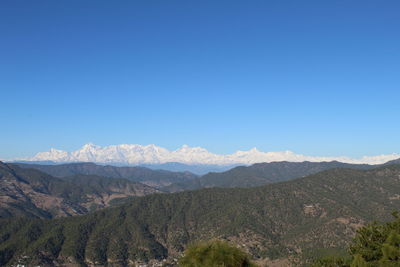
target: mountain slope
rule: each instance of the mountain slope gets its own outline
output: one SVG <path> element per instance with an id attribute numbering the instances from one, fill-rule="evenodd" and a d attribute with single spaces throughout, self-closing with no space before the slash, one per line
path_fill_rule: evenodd
<path id="1" fill-rule="evenodd" d="M 109 206 L 112 199 L 136 196 L 142 196 L 148 194 L 157 192 L 157 190 L 142 184 L 129 181 L 125 179 L 113 179 L 95 176 L 76 175 L 71 177 L 59 178 L 53 177 L 47 174 L 34 169 L 21 168 L 17 166 L 5 164 L 0 161 L 0 217 L 21 216 L 27 216 L 47 218 L 55 216 L 68 216 L 87 213 L 90 210 Z"/>
<path id="2" fill-rule="evenodd" d="M 400 158 L 398 159 L 392 160 L 385 163 L 384 165 L 385 165 L 400 164 Z"/>
<path id="3" fill-rule="evenodd" d="M 79 174 L 100 176 L 114 178 L 122 178 L 141 183 L 154 187 L 160 187 L 172 184 L 178 182 L 182 182 L 196 178 L 197 176 L 188 172 L 173 172 L 162 170 L 153 170 L 143 167 L 119 167 L 107 165 L 108 166 L 97 165 L 93 163 L 75 163 L 56 165 L 49 165 L 29 164 L 17 163 L 16 165 L 25 168 L 33 168 L 49 174 L 56 177 L 64 177 Z"/>
<path id="4" fill-rule="evenodd" d="M 0 255 L 3 255 L 1 264 L 10 264 L 26 254 L 31 263 L 47 263 L 51 266 L 67 263 L 79 263 L 103 265 L 107 263 L 117 265 L 170 257 L 177 257 L 189 242 L 200 239 L 209 239 L 215 237 L 229 240 L 243 247 L 255 258 L 273 258 L 290 257 L 294 259 L 308 258 L 329 249 L 341 249 L 346 245 L 360 225 L 370 221 L 388 219 L 391 211 L 400 209 L 400 166 L 393 165 L 371 170 L 337 169 L 330 170 L 295 180 L 260 187 L 224 189 L 216 188 L 170 194 L 155 194 L 136 199 L 125 205 L 100 211 L 86 215 L 54 220 L 21 220 L 13 224 L 8 220 L 0 222 Z"/>
<path id="5" fill-rule="evenodd" d="M 249 166 L 242 166 L 236 167 L 225 172 L 217 173 L 210 173 L 196 179 L 179 183 L 174 183 L 161 189 L 168 192 L 177 192 L 185 190 L 193 190 L 201 188 L 220 187 L 251 187 L 258 186 L 270 183 L 285 181 L 306 176 L 311 174 L 330 169 L 339 168 L 370 169 L 377 166 L 362 164 L 349 164 L 335 161 L 329 162 L 309 162 L 282 162 L 260 163 Z"/>
<path id="6" fill-rule="evenodd" d="M 149 168 L 155 170 L 164 170 L 176 172 L 189 172 L 193 173 L 197 175 L 204 175 L 210 172 L 223 172 L 233 168 L 240 165 L 239 164 L 229 165 L 204 164 L 190 164 L 192 165 L 173 162 L 168 162 L 170 163 L 158 164 L 143 164 L 139 166 Z"/>

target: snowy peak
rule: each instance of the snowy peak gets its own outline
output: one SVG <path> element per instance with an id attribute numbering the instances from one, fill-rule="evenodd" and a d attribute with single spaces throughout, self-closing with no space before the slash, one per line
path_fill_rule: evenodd
<path id="1" fill-rule="evenodd" d="M 90 152 L 95 151 L 101 148 L 100 146 L 97 146 L 91 143 L 87 143 L 89 144 L 85 144 L 81 149 L 81 151 L 85 151 Z"/>
<path id="2" fill-rule="evenodd" d="M 260 151 L 255 147 L 246 151 L 238 151 L 234 153 L 225 155 L 212 153 L 206 149 L 201 147 L 192 147 L 185 145 L 173 151 L 152 144 L 148 145 L 128 144 L 114 145 L 102 147 L 89 142 L 76 151 L 69 152 L 52 148 L 49 152 L 42 152 L 38 153 L 32 158 L 17 160 L 40 161 L 69 162 L 88 162 L 114 164 L 113 163 L 134 165 L 141 164 L 160 164 L 174 162 L 188 164 L 208 164 L 217 165 L 240 164 L 251 164 L 263 162 L 284 161 L 298 162 L 305 161 L 317 162 L 326 161 L 339 161 L 349 163 L 381 164 L 391 160 L 400 158 L 400 154 L 395 154 L 371 156 L 367 156 L 357 159 L 346 157 L 317 157 L 298 154 L 291 151 L 265 152 Z"/>

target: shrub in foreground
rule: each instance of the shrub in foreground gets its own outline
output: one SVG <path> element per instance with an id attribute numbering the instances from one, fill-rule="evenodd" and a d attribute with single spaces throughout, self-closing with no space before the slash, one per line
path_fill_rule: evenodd
<path id="1" fill-rule="evenodd" d="M 184 267 L 252 267 L 256 267 L 255 263 L 252 263 L 248 255 L 237 247 L 233 246 L 226 242 L 217 240 L 212 240 L 214 241 L 201 242 L 190 245 L 186 250 L 183 257 L 179 261 L 179 266 Z"/>

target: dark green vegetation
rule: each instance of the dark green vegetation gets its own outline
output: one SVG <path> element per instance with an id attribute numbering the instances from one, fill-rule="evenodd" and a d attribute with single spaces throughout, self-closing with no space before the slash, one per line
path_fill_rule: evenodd
<path id="1" fill-rule="evenodd" d="M 40 171 L 33 169 L 21 168 L 15 165 L 10 165 L 0 162 L 0 217 L 25 216 L 33 217 L 50 218 L 56 216 L 67 216 L 87 213 L 92 210 L 109 206 L 111 200 L 121 198 L 135 196 L 142 196 L 148 194 L 157 192 L 158 191 L 146 185 L 123 179 L 111 179 L 97 176 L 77 175 L 68 177 L 60 178 L 53 177 Z"/>
<path id="2" fill-rule="evenodd" d="M 219 173 L 209 173 L 199 178 L 179 183 L 175 183 L 169 186 L 162 188 L 162 190 L 169 192 L 177 192 L 187 190 L 193 190 L 202 188 L 219 187 L 226 187 L 230 188 L 237 187 L 253 187 L 271 183 L 280 182 L 302 177 L 320 172 L 325 170 L 337 168 L 368 169 L 371 169 L 377 166 L 362 164 L 350 164 L 333 161 L 331 162 L 282 162 L 260 163 L 249 166 L 239 166 L 225 172 Z"/>
<path id="3" fill-rule="evenodd" d="M 345 257 L 329 256 L 319 259 L 314 265 L 314 267 L 373 267 L 377 266 L 386 267 L 395 267 L 400 266 L 400 217 L 398 213 L 394 213 L 395 220 L 382 224 L 375 222 L 361 228 L 357 232 L 356 236 L 353 241 L 348 250 L 350 257 Z"/>
<path id="4" fill-rule="evenodd" d="M 71 176 L 79 174 L 100 176 L 112 178 L 123 178 L 131 181 L 138 182 L 157 188 L 169 185 L 173 183 L 182 182 L 196 178 L 197 176 L 189 172 L 173 172 L 162 170 L 153 170 L 143 167 L 122 167 L 97 165 L 93 163 L 76 163 L 56 165 L 49 165 L 29 164 L 19 163 L 18 166 L 25 168 L 31 168 L 36 169 L 56 177 L 62 177 Z"/>
<path id="5" fill-rule="evenodd" d="M 140 166 L 148 168 L 155 170 L 166 170 L 176 172 L 186 172 L 188 171 L 197 175 L 204 175 L 210 172 L 221 172 L 226 171 L 233 168 L 237 166 L 244 165 L 242 164 L 226 165 L 202 164 L 198 164 L 192 165 L 175 162 L 167 162 L 169 163 L 157 164 L 144 164 L 140 165 Z"/>
<path id="6" fill-rule="evenodd" d="M 334 251 L 343 253 L 358 228 L 365 223 L 375 220 L 389 220 L 391 211 L 400 209 L 400 165 L 392 165 L 370 170 L 340 169 L 330 170 L 295 180 L 252 188 L 234 188 L 228 189 L 216 188 L 170 194 L 155 194 L 135 199 L 121 206 L 102 210 L 85 215 L 52 220 L 12 219 L 0 221 L 0 252 L 2 265 L 16 262 L 22 255 L 27 256 L 33 262 L 47 263 L 51 266 L 64 262 L 73 262 L 104 265 L 108 262 L 125 264 L 140 261 L 170 257 L 179 257 L 187 244 L 197 240 L 216 238 L 230 241 L 243 247 L 254 259 L 263 258 L 275 259 L 282 258 L 289 258 L 294 261 L 306 261 Z"/>
<path id="7" fill-rule="evenodd" d="M 211 267 L 219 267 L 223 266 L 228 267 L 257 267 L 251 261 L 249 257 L 245 252 L 234 246 L 228 243 L 223 241 L 215 240 L 216 241 L 201 242 L 189 245 L 189 247 L 185 250 L 184 255 L 179 261 L 179 266 L 184 267 L 202 267 L 206 266 Z"/>

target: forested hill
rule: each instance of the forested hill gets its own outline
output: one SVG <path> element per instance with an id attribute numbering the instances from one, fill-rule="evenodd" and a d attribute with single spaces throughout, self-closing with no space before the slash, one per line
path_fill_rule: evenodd
<path id="1" fill-rule="evenodd" d="M 73 215 L 84 214 L 90 211 L 109 206 L 113 200 L 129 197 L 141 196 L 157 192 L 159 191 L 146 185 L 124 179 L 112 179 L 98 176 L 76 175 L 62 178 L 57 178 L 35 169 L 23 168 L 13 165 L 5 164 L 0 161 L 0 217 L 15 217 L 22 216 L 48 218 L 56 216 L 69 216 Z"/>
<path id="2" fill-rule="evenodd" d="M 397 159 L 389 161 L 382 165 L 389 165 L 396 164 L 400 164 L 400 159 Z"/>
<path id="3" fill-rule="evenodd" d="M 105 166 L 92 163 L 74 163 L 55 165 L 25 164 L 27 163 L 14 163 L 17 165 L 24 168 L 31 168 L 36 169 L 56 177 L 65 177 L 79 174 L 90 175 L 94 175 L 113 178 L 122 178 L 141 183 L 157 188 L 175 183 L 182 182 L 196 178 L 197 176 L 189 172 L 174 172 L 162 170 L 154 170 L 143 167 L 120 167 L 107 165 Z"/>
<path id="4" fill-rule="evenodd" d="M 400 209 L 400 165 L 392 165 L 370 170 L 334 169 L 291 181 L 251 188 L 238 188 L 226 189 L 216 188 L 170 194 L 155 194 L 136 199 L 122 206 L 103 210 L 86 215 L 52 220 L 39 220 L 21 219 L 17 221 L 4 220 L 0 222 L 0 264 L 10 264 L 24 255 L 32 262 L 47 263 L 54 266 L 63 262 L 75 262 L 100 265 L 133 262 L 177 256 L 190 241 L 201 239 L 209 239 L 215 237 L 230 240 L 245 249 L 255 258 L 308 258 L 329 249 L 343 249 L 359 226 L 369 221 L 388 219 L 392 211 Z"/>
<path id="5" fill-rule="evenodd" d="M 162 188 L 162 190 L 169 192 L 177 192 L 185 190 L 193 190 L 201 188 L 220 187 L 250 187 L 259 186 L 270 183 L 285 181 L 306 176 L 330 169 L 339 168 L 364 169 L 371 169 L 378 166 L 363 164 L 351 164 L 334 161 L 330 162 L 287 162 L 258 163 L 250 166 L 239 166 L 225 172 L 217 173 L 209 173 L 197 179 L 176 183 Z"/>

